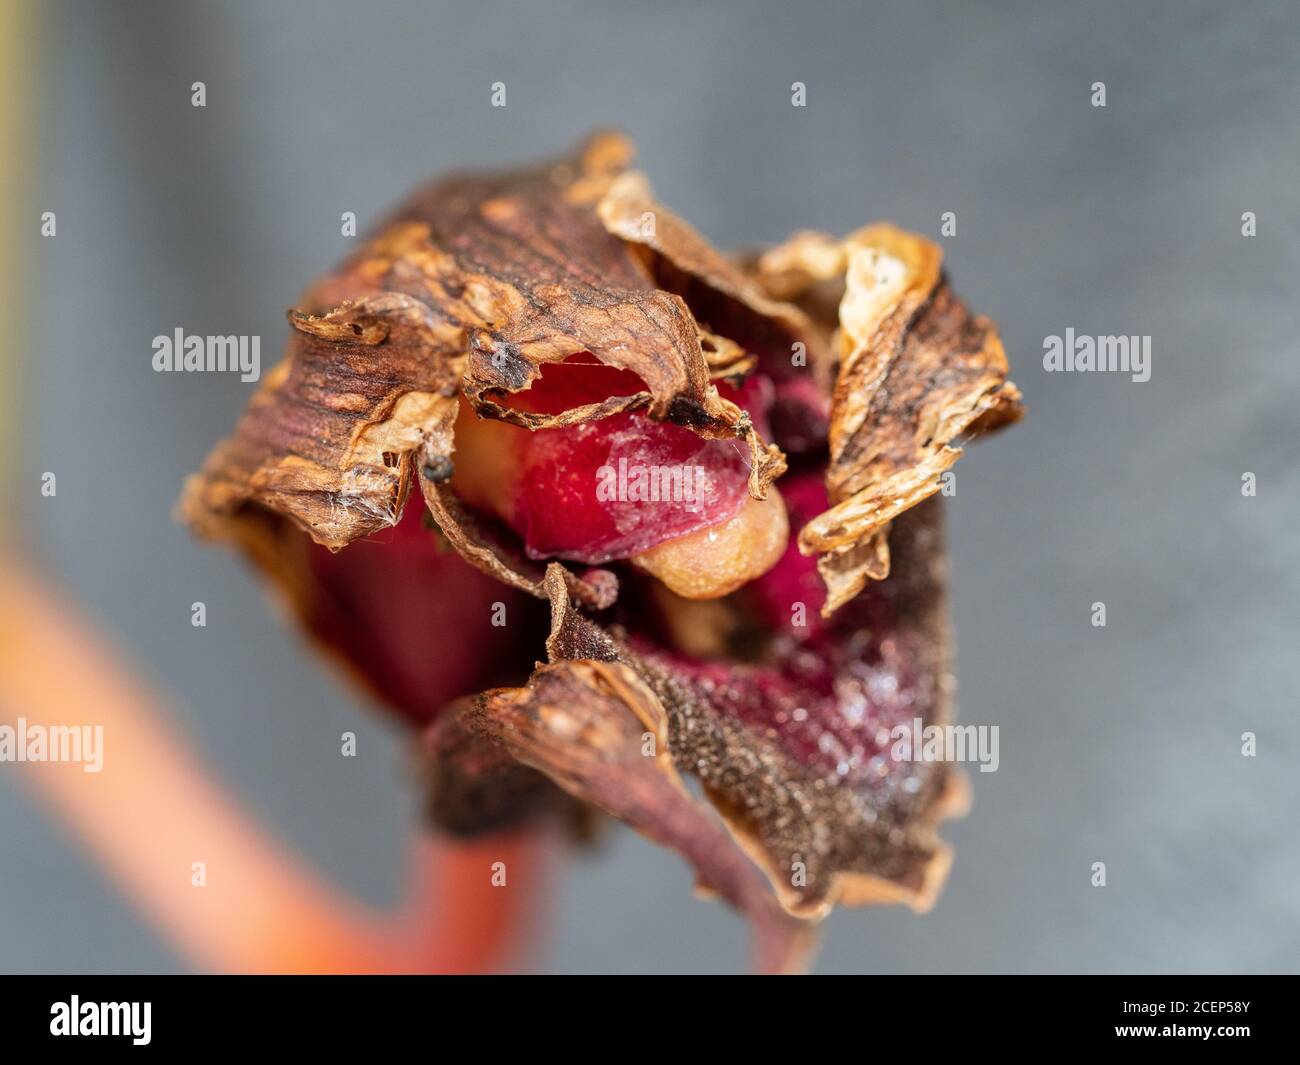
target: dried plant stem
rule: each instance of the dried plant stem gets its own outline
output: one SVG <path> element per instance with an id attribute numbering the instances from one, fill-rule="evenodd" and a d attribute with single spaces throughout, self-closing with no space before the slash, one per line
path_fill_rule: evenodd
<path id="1" fill-rule="evenodd" d="M 158 700 L 74 611 L 10 563 L 0 563 L 0 721 L 12 724 L 20 715 L 31 725 L 103 724 L 103 771 L 88 774 L 80 764 L 46 762 L 21 765 L 23 777 L 141 911 L 198 968 L 240 972 L 352 972 L 479 971 L 496 967 L 519 938 L 540 864 L 539 841 L 527 836 L 500 837 L 470 845 L 419 843 L 410 901 L 394 917 L 372 912 L 339 894 L 268 837 L 223 789 L 171 728 Z M 494 862 L 506 863 L 507 886 L 491 884 Z M 192 884 L 192 863 L 204 862 L 206 887 Z"/>

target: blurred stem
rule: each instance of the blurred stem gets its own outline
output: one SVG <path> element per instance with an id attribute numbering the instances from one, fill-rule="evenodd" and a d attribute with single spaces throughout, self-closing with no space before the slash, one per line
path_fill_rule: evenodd
<path id="1" fill-rule="evenodd" d="M 410 900 L 396 916 L 377 915 L 350 901 L 305 868 L 256 826 L 174 733 L 153 695 L 71 609 L 9 563 L 0 563 L 0 723 L 14 724 L 20 715 L 31 725 L 103 724 L 103 771 L 88 774 L 80 763 L 21 763 L 22 776 L 149 919 L 200 968 L 242 972 L 464 972 L 494 969 L 520 937 L 540 870 L 540 841 L 524 835 L 495 837 L 469 844 L 418 842 Z M 507 886 L 491 886 L 492 865 L 506 862 Z M 194 862 L 204 862 L 206 886 L 191 883 Z"/>

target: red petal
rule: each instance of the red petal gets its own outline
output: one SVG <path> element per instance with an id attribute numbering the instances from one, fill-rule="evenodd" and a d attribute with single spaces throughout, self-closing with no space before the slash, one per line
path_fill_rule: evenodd
<path id="1" fill-rule="evenodd" d="M 712 440 L 680 425 L 652 420 L 641 413 L 623 413 L 573 426 L 527 431 L 506 424 L 478 428 L 485 446 L 514 448 L 514 484 L 498 492 L 490 486 L 467 486 L 472 502 L 490 498 L 501 516 L 520 537 L 530 558 L 564 558 L 594 564 L 625 558 L 734 516 L 745 499 L 751 463 L 748 449 L 740 440 Z M 630 372 L 573 359 L 548 366 L 530 389 L 510 397 L 510 406 L 523 410 L 550 414 L 645 390 L 640 378 Z M 668 468 L 692 479 L 695 497 L 645 502 L 629 491 L 629 479 L 650 468 Z M 749 411 L 761 434 L 766 431 L 764 416 L 771 390 L 769 382 L 755 374 L 740 388 L 718 385 L 720 394 Z M 602 498 L 597 487 L 613 480 L 618 498 Z"/>
<path id="2" fill-rule="evenodd" d="M 309 547 L 309 567 L 314 583 L 307 600 L 304 619 L 315 635 L 357 670 L 382 699 L 417 723 L 430 721 L 450 701 L 529 674 L 536 648 L 547 632 L 546 609 L 539 601 L 504 585 L 465 562 L 422 523 L 424 507 L 414 499 L 397 526 L 336 553 L 314 544 Z M 493 626 L 494 603 L 504 604 L 497 614 L 507 626 Z"/>

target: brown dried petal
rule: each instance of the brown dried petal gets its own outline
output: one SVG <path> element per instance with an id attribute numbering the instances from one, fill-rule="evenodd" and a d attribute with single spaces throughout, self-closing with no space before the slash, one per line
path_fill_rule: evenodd
<path id="1" fill-rule="evenodd" d="M 821 555 L 819 567 L 829 592 L 823 614 L 827 616 L 861 591 L 868 579 L 880 579 L 889 569 L 885 538 L 890 520 L 940 489 L 939 476 L 962 456 L 959 441 L 1017 419 L 1022 413 L 1019 390 L 1007 380 L 1008 366 L 996 329 L 987 318 L 971 315 L 942 279 L 940 248 L 928 241 L 885 224 L 861 230 L 844 241 L 845 293 L 840 306 L 839 369 L 833 398 L 827 485 L 833 507 L 806 525 L 798 538 L 801 552 Z M 813 262 L 792 252 L 775 263 Z M 823 245 L 815 268 L 830 268 Z"/>
<path id="2" fill-rule="evenodd" d="M 964 811 L 967 789 L 962 775 L 947 764 L 932 764 L 916 794 L 897 793 L 888 800 L 840 784 L 789 756 L 764 735 L 711 704 L 709 699 L 581 614 L 570 602 L 559 566 L 552 565 L 546 579 L 552 606 L 552 630 L 546 646 L 552 666 L 540 668 L 526 688 L 488 692 L 476 725 L 564 787 L 689 857 L 704 884 L 732 883 L 734 861 L 744 853 L 762 869 L 784 911 L 799 918 L 822 918 L 834 904 L 905 903 L 920 911 L 931 906 L 950 866 L 950 850 L 935 834 L 941 819 Z M 890 637 L 905 646 L 923 680 L 917 712 L 924 727 L 950 721 L 951 688 L 944 597 L 945 568 L 937 502 L 904 515 L 897 529 L 899 626 Z M 732 841 L 724 849 L 711 834 L 704 810 L 688 816 L 681 805 L 677 772 L 697 776 L 708 801 L 730 830 Z M 762 922 L 771 920 L 753 897 L 734 886 L 720 893 Z M 641 756 L 635 741 L 647 732 L 654 736 L 653 757 Z M 598 755 L 617 748 L 619 757 Z M 619 741 L 601 739 L 609 730 Z"/>
<path id="3" fill-rule="evenodd" d="M 709 437 L 745 436 L 755 458 L 751 489 L 759 498 L 784 467 L 779 450 L 761 444 L 743 411 L 720 397 L 709 381 L 715 370 L 732 373 L 744 353 L 699 325 L 681 297 L 659 288 L 635 249 L 604 228 L 596 208 L 616 179 L 614 159 L 626 164 L 632 151 L 626 140 L 610 134 L 595 137 L 574 163 L 551 165 L 500 177 L 458 177 L 434 185 L 397 212 L 396 222 L 425 227 L 425 242 L 448 251 L 460 268 L 462 293 L 435 281 L 428 294 L 436 305 L 455 306 L 469 338 L 470 356 L 464 392 L 481 414 L 513 420 L 531 428 L 567 424 L 629 409 L 633 397 L 578 416 L 522 415 L 492 401 L 492 393 L 519 391 L 533 381 L 543 364 L 586 350 L 605 364 L 634 372 L 646 383 L 649 399 L 636 398 L 652 418 L 673 421 Z M 410 270 L 402 270 L 403 290 L 420 294 L 421 279 Z M 402 257 L 418 266 L 428 260 L 407 250 Z"/>
<path id="4" fill-rule="evenodd" d="M 791 303 L 771 298 L 761 285 L 714 248 L 689 225 L 655 200 L 646 176 L 632 171 L 616 178 L 597 207 L 600 218 L 610 231 L 631 244 L 645 246 L 649 266 L 658 284 L 684 297 L 696 316 L 721 333 L 788 362 L 794 343 L 802 343 L 813 365 L 827 360 L 824 339 L 803 311 Z"/>
<path id="5" fill-rule="evenodd" d="M 203 535 L 248 541 L 249 503 L 288 518 L 332 550 L 396 522 L 408 495 L 416 453 L 449 454 L 448 447 L 425 449 L 428 440 L 445 429 L 448 399 L 460 391 L 482 415 L 507 419 L 530 428 L 569 425 L 637 408 L 710 437 L 743 437 L 751 450 L 750 492 L 760 498 L 786 465 L 780 450 L 761 441 L 745 412 L 718 394 L 710 379 L 745 368 L 747 356 L 737 345 L 700 327 L 681 298 L 656 287 L 637 251 L 606 230 L 595 207 L 630 159 L 631 145 L 615 134 L 595 137 L 575 159 L 511 174 L 447 179 L 419 193 L 345 267 L 314 285 L 303 298 L 307 310 L 289 315 L 294 329 L 284 362 L 267 377 L 235 430 L 185 488 L 179 515 Z M 546 364 L 586 350 L 606 364 L 635 372 L 647 391 L 553 415 L 521 413 L 491 397 L 527 388 Z M 466 538 L 450 537 L 464 551 Z"/>
<path id="6" fill-rule="evenodd" d="M 188 479 L 178 508 L 181 517 L 202 535 L 221 539 L 239 534 L 232 526 L 251 502 L 292 520 L 317 542 L 334 549 L 396 523 L 409 491 L 413 454 L 435 428 L 458 384 L 458 359 L 429 357 L 439 345 L 437 320 L 427 306 L 403 294 L 386 293 L 366 297 L 318 318 L 291 312 L 292 333 L 286 358 L 262 383 L 231 437 L 216 448 L 200 473 Z"/>
<path id="7" fill-rule="evenodd" d="M 575 660 L 538 667 L 527 687 L 489 691 L 479 698 L 472 726 L 496 740 L 521 762 L 543 772 L 570 793 L 623 820 L 652 839 L 681 853 L 695 867 L 700 888 L 724 897 L 752 919 L 755 934 L 756 965 L 763 972 L 782 972 L 800 968 L 811 946 L 811 932 L 783 914 L 761 874 L 731 842 L 722 823 L 692 800 L 667 753 L 668 723 L 662 704 L 631 667 L 618 662 Z"/>
<path id="8" fill-rule="evenodd" d="M 517 827 L 521 822 L 555 818 L 567 824 L 573 835 L 585 839 L 594 834 L 597 814 L 590 807 L 558 788 L 548 776 L 523 763 L 484 731 L 472 727 L 474 699 L 463 699 L 447 707 L 424 735 L 422 753 L 428 776 L 427 811 L 434 826 L 458 836 L 473 837 L 492 831 Z"/>
<path id="9" fill-rule="evenodd" d="M 844 243 L 832 236 L 817 231 L 803 230 L 793 234 L 781 244 L 766 250 L 756 257 L 752 269 L 757 281 L 766 292 L 781 300 L 794 301 L 804 299 L 812 288 L 822 283 L 837 282 L 842 296 L 846 254 Z"/>
<path id="10" fill-rule="evenodd" d="M 950 850 L 934 834 L 940 820 L 964 809 L 965 782 L 960 773 L 947 764 L 933 764 L 920 792 L 881 805 L 868 794 L 841 786 L 787 757 L 769 740 L 715 709 L 676 679 L 645 666 L 677 727 L 672 736 L 674 758 L 684 771 L 697 773 L 710 800 L 733 828 L 739 841 L 767 872 L 785 907 L 800 916 L 822 917 L 835 903 L 903 902 L 920 911 L 932 906 L 950 865 Z M 908 648 L 918 673 L 925 678 L 917 711 L 925 726 L 950 722 L 952 681 L 949 669 L 945 598 L 946 565 L 937 503 L 908 514 L 896 528 L 898 603 L 902 616 L 890 638 Z M 803 863 L 803 884 L 792 885 L 792 864 Z"/>

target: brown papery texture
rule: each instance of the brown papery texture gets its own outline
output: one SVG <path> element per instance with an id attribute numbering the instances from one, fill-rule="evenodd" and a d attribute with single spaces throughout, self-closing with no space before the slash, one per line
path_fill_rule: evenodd
<path id="1" fill-rule="evenodd" d="M 569 425 L 637 408 L 710 437 L 740 437 L 753 456 L 750 491 L 759 498 L 786 466 L 780 450 L 760 440 L 744 411 L 719 396 L 711 379 L 735 372 L 743 356 L 738 347 L 700 327 L 681 297 L 657 288 L 638 251 L 604 228 L 598 203 L 630 160 L 630 146 L 621 136 L 598 135 L 573 159 L 498 177 L 450 178 L 416 195 L 363 250 L 303 295 L 303 308 L 289 313 L 294 330 L 284 360 L 265 381 L 234 433 L 188 483 L 180 504 L 180 516 L 204 536 L 240 539 L 236 524 L 250 505 L 281 515 L 333 550 L 397 521 L 418 466 L 436 471 L 451 460 L 445 398 L 461 394 L 482 414 L 534 429 Z M 545 364 L 583 353 L 640 376 L 646 390 L 553 415 L 524 412 L 498 402 L 500 396 L 528 388 Z"/>
<path id="2" fill-rule="evenodd" d="M 798 541 L 804 554 L 816 554 L 829 593 L 822 613 L 828 616 L 856 596 L 870 579 L 884 579 L 890 568 L 887 534 L 890 520 L 941 489 L 941 475 L 961 457 L 963 441 L 1019 419 L 1023 412 L 1020 392 L 1007 378 L 1009 368 L 996 327 L 985 317 L 973 315 L 951 291 L 943 274 L 941 249 L 931 241 L 886 224 L 868 226 L 839 242 L 820 234 L 802 233 L 758 259 L 758 275 L 771 290 L 796 299 L 829 280 L 843 285 L 834 340 L 838 367 L 834 383 L 827 485 L 833 507 L 806 525 Z"/>

